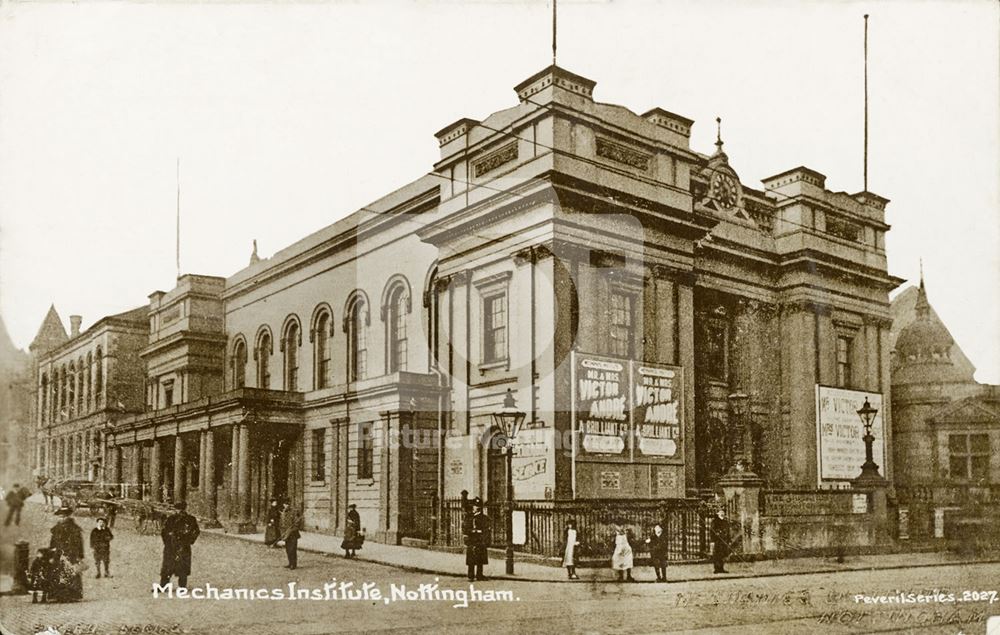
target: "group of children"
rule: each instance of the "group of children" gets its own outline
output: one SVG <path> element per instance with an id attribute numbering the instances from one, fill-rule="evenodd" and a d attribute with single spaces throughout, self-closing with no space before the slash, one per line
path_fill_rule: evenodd
<path id="1" fill-rule="evenodd" d="M 618 581 L 635 582 L 631 572 L 634 566 L 634 555 L 629 532 L 623 522 L 616 522 L 614 526 L 613 549 L 611 560 L 611 568 L 617 572 Z M 669 547 L 667 536 L 660 524 L 655 524 L 651 533 L 644 541 L 648 548 L 651 563 L 655 571 L 657 582 L 667 582 L 666 571 Z M 576 522 L 570 519 L 566 525 L 562 550 L 562 566 L 566 568 L 569 579 L 574 580 L 579 579 L 576 573 L 577 557 L 577 549 L 580 545 Z M 715 554 L 720 552 L 720 545 L 715 545 Z M 718 564 L 715 571 L 720 572 Z"/>

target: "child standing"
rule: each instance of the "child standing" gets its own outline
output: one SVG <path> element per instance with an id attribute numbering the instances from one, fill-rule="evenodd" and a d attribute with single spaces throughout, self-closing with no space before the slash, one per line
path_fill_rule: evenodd
<path id="1" fill-rule="evenodd" d="M 667 539 L 663 532 L 662 525 L 656 524 L 653 530 L 653 534 L 645 541 L 649 546 L 650 556 L 651 562 L 655 570 L 657 582 L 666 582 L 666 571 L 668 544 Z"/>
<path id="2" fill-rule="evenodd" d="M 563 551 L 563 559 L 562 564 L 567 570 L 568 578 L 572 580 L 579 579 L 576 573 L 575 553 L 576 547 L 580 544 L 578 540 L 576 525 L 574 520 L 569 520 L 566 525 L 564 538 Z"/>
<path id="3" fill-rule="evenodd" d="M 633 565 L 633 553 L 624 524 L 625 523 L 615 523 L 614 551 L 612 557 L 612 569 L 617 570 L 617 577 L 618 581 L 622 581 L 624 573 L 626 575 L 625 580 L 629 582 L 634 582 L 631 572 Z"/>
<path id="4" fill-rule="evenodd" d="M 112 577 L 109 571 L 110 551 L 110 545 L 113 535 L 111 531 L 107 526 L 107 522 L 105 518 L 99 518 L 97 521 L 97 527 L 92 530 L 90 537 L 90 545 L 94 555 L 96 570 L 96 578 L 101 578 L 101 562 L 104 564 L 105 577 Z"/>

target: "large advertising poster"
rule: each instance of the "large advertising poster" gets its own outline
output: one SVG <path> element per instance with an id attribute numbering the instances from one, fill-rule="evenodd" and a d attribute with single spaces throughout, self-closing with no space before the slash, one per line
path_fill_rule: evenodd
<path id="1" fill-rule="evenodd" d="M 873 460 L 878 465 L 881 474 L 885 475 L 885 443 L 882 394 L 878 393 L 850 390 L 816 385 L 817 409 L 817 446 L 819 481 L 848 481 L 859 477 L 865 458 L 865 450 L 863 424 L 857 412 L 863 405 L 866 397 L 872 407 L 879 410 L 872 424 L 873 444 Z"/>
<path id="2" fill-rule="evenodd" d="M 629 408 L 629 370 L 627 362 L 590 355 L 575 355 L 574 365 L 575 377 L 573 388 L 573 402 L 580 447 L 584 453 L 616 456 L 623 458 L 630 458 L 631 447 L 629 442 L 631 427 Z"/>
<path id="3" fill-rule="evenodd" d="M 665 365 L 616 359 L 574 352 L 572 393 L 575 437 L 577 441 L 577 457 L 585 459 L 589 457 L 617 460 L 639 459 L 672 462 L 682 461 L 681 441 L 682 369 Z"/>
<path id="4" fill-rule="evenodd" d="M 635 451 L 637 456 L 660 458 L 680 458 L 679 443 L 681 436 L 681 402 L 682 371 L 678 368 L 636 362 L 632 362 L 633 406 L 632 410 L 635 435 Z"/>

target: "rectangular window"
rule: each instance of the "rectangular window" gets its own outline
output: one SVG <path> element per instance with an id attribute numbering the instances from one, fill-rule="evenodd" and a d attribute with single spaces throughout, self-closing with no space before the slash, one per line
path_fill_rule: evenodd
<path id="1" fill-rule="evenodd" d="M 312 481 L 325 481 L 325 474 L 326 456 L 325 451 L 326 429 L 317 429 L 312 431 Z"/>
<path id="2" fill-rule="evenodd" d="M 728 330 L 726 321 L 714 320 L 705 325 L 705 353 L 704 357 L 706 373 L 709 379 L 724 382 L 728 380 L 727 354 L 728 344 Z"/>
<path id="3" fill-rule="evenodd" d="M 484 344 L 483 353 L 483 361 L 487 363 L 503 361 L 507 359 L 507 297 L 506 292 L 486 297 L 483 303 L 484 322 L 483 339 Z"/>
<path id="4" fill-rule="evenodd" d="M 609 353 L 616 356 L 628 358 L 632 357 L 632 345 L 634 338 L 634 300 L 632 296 L 624 293 L 614 291 L 611 293 Z"/>
<path id="5" fill-rule="evenodd" d="M 949 471 L 951 478 L 955 479 L 979 481 L 989 480 L 990 443 L 988 434 L 950 434 L 949 439 Z"/>
<path id="6" fill-rule="evenodd" d="M 170 408 L 173 404 L 174 383 L 172 379 L 163 383 L 164 408 Z"/>
<path id="7" fill-rule="evenodd" d="M 849 387 L 852 383 L 852 371 L 851 360 L 853 352 L 853 339 L 846 336 L 838 336 L 836 343 L 836 379 L 838 387 Z"/>
<path id="8" fill-rule="evenodd" d="M 358 461 L 358 465 L 357 474 L 359 479 L 369 479 L 373 478 L 374 440 L 374 431 L 372 422 L 361 423 L 359 428 Z"/>

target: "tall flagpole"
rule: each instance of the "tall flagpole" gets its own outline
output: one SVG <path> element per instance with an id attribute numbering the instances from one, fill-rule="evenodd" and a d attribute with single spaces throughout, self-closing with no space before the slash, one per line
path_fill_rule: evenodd
<path id="1" fill-rule="evenodd" d="M 868 117 L 868 21 L 869 15 L 865 13 L 864 18 L 864 168 L 864 191 L 868 192 L 868 124 L 869 126 Z"/>
<path id="2" fill-rule="evenodd" d="M 176 194 L 176 262 L 177 278 L 179 279 L 181 275 L 180 256 L 180 194 L 179 171 L 179 156 L 176 163 L 176 185 L 177 189 Z"/>
<path id="3" fill-rule="evenodd" d="M 557 0 L 552 0 L 552 65 L 556 66 L 557 37 Z"/>

